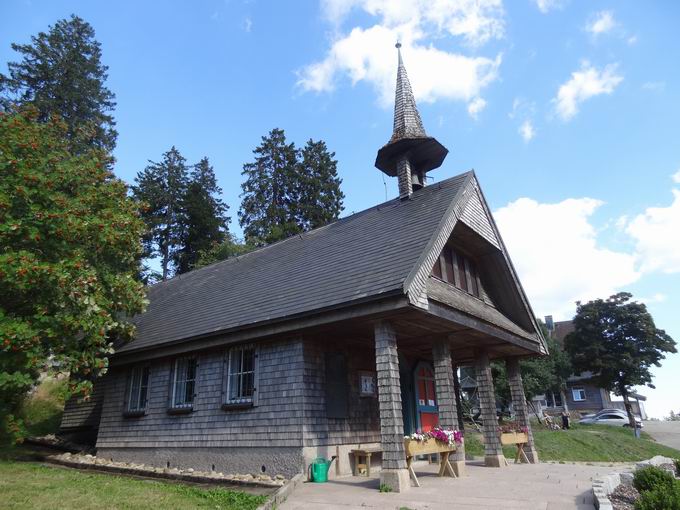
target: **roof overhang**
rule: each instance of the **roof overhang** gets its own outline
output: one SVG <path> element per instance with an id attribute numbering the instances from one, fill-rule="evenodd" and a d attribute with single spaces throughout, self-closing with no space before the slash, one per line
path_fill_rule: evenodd
<path id="1" fill-rule="evenodd" d="M 441 166 L 448 152 L 446 148 L 433 137 L 423 137 L 421 138 L 404 138 L 387 144 L 378 151 L 375 166 L 388 175 L 393 177 L 397 175 L 397 166 L 398 160 L 405 156 L 417 171 L 422 172 L 426 172 L 432 170 Z"/>

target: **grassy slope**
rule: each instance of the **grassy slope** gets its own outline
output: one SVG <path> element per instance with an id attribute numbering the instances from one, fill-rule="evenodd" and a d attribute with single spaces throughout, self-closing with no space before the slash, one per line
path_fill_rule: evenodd
<path id="1" fill-rule="evenodd" d="M 205 508 L 228 510 L 254 510 L 268 498 L 220 488 L 206 489 L 194 486 L 95 473 L 83 472 L 71 469 L 48 466 L 32 461 L 36 453 L 26 447 L 17 448 L 7 446 L 0 448 L 0 509 L 63 509 L 67 510 L 110 509 L 180 508 L 184 509 Z"/>
<path id="2" fill-rule="evenodd" d="M 543 429 L 538 426 L 533 427 L 535 442 L 540 459 L 545 460 L 570 461 L 601 461 L 620 462 L 644 460 L 657 455 L 662 455 L 673 458 L 680 458 L 680 451 L 659 444 L 652 440 L 650 436 L 644 433 L 641 439 L 636 439 L 630 429 L 598 425 L 594 426 L 574 425 L 570 430 L 562 431 L 551 431 Z M 466 434 L 466 453 L 471 456 L 483 456 L 483 447 L 478 434 Z M 514 449 L 505 447 L 504 451 L 506 456 L 514 458 Z"/>

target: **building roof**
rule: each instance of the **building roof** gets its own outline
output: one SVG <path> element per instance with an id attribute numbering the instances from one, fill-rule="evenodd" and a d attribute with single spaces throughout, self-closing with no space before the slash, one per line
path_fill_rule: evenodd
<path id="1" fill-rule="evenodd" d="M 148 292 L 148 310 L 134 319 L 137 327 L 136 339 L 118 349 L 119 353 L 149 348 L 298 316 L 393 294 L 405 294 L 404 284 L 447 212 L 460 198 L 461 192 L 474 178 L 473 172 L 468 172 L 415 191 L 408 200 L 394 199 L 377 206 L 341 219 L 328 225 L 240 256 L 199 269 L 151 286 Z"/>

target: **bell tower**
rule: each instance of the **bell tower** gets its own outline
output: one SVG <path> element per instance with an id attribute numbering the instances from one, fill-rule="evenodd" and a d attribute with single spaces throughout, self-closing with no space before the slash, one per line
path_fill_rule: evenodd
<path id="1" fill-rule="evenodd" d="M 425 131 L 417 108 L 400 49 L 402 44 L 397 43 L 396 47 L 398 51 L 398 68 L 395 99 L 393 133 L 388 143 L 378 151 L 375 166 L 386 174 L 398 178 L 399 197 L 403 199 L 408 197 L 415 191 L 425 186 L 425 176 L 428 171 L 438 168 L 442 163 L 449 151 L 433 137 L 428 137 Z"/>

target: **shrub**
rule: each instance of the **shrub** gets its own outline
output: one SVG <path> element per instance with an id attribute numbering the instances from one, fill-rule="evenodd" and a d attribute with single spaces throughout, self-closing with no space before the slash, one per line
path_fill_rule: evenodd
<path id="1" fill-rule="evenodd" d="M 680 459 L 676 459 L 674 460 L 674 464 L 676 475 L 676 476 L 680 477 Z"/>
<path id="2" fill-rule="evenodd" d="M 674 482 L 671 487 L 663 485 L 656 486 L 654 489 L 643 492 L 635 504 L 635 510 L 680 510 L 680 483 Z"/>
<path id="3" fill-rule="evenodd" d="M 636 471 L 634 475 L 633 485 L 640 493 L 644 493 L 646 491 L 651 491 L 657 488 L 663 488 L 670 491 L 675 484 L 674 477 L 666 471 L 656 466 L 647 466 Z"/>

